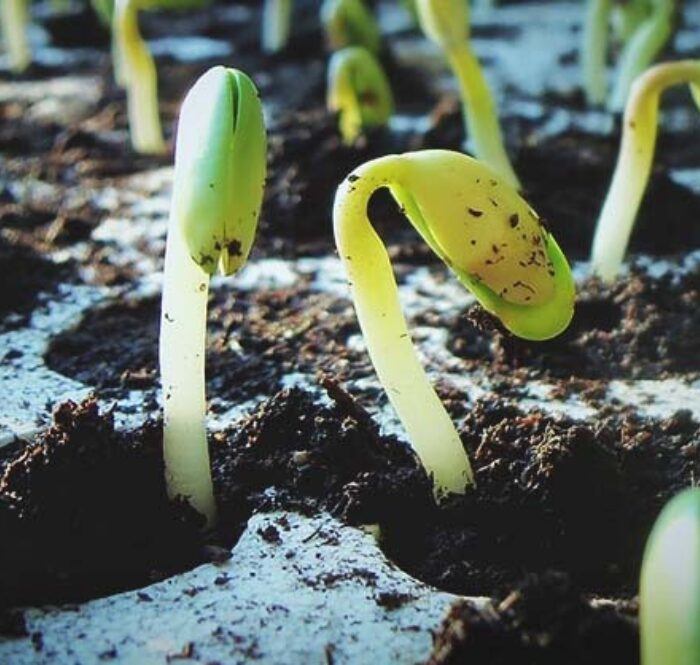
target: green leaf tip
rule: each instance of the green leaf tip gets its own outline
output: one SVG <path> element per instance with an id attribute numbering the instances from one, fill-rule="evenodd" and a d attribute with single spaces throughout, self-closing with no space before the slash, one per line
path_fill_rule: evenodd
<path id="1" fill-rule="evenodd" d="M 253 242 L 261 207 L 266 173 L 266 138 L 262 106 L 258 92 L 250 78 L 241 71 L 217 66 L 203 74 L 186 96 L 181 109 L 176 146 L 173 209 L 190 256 L 206 273 L 213 274 L 218 267 L 225 276 L 237 272 L 246 261 Z"/>
<path id="2" fill-rule="evenodd" d="M 333 54 L 329 63 L 327 105 L 330 110 L 339 112 L 340 131 L 346 144 L 352 143 L 357 137 L 363 127 L 373 127 L 385 125 L 393 112 L 394 104 L 390 84 L 378 60 L 366 48 L 354 46 L 345 48 Z"/>
<path id="3" fill-rule="evenodd" d="M 570 324 L 574 307 L 575 285 L 567 260 L 543 222 L 517 191 L 483 163 L 460 153 L 443 150 L 427 150 L 391 157 L 393 176 L 387 185 L 410 221 L 428 244 L 473 294 L 485 309 L 499 318 L 507 329 L 519 337 L 531 340 L 545 340 L 560 334 Z"/>
<path id="4" fill-rule="evenodd" d="M 642 665 L 696 665 L 700 660 L 700 488 L 689 488 L 677 495 L 665 506 L 657 520 L 648 539 L 644 554 L 640 584 L 640 628 Z"/>

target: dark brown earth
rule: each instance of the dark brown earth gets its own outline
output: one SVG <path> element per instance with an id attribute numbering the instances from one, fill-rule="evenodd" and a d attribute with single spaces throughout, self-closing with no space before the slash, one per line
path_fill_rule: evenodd
<path id="1" fill-rule="evenodd" d="M 698 377 L 700 278 L 696 269 L 682 278 L 651 279 L 640 271 L 608 288 L 591 281 L 583 285 L 573 326 L 559 339 L 540 345 L 513 340 L 478 309 L 447 317 L 431 311 L 419 322 L 448 329 L 448 348 L 470 369 L 486 372 L 501 397 L 477 403 L 455 389 L 437 386 L 452 415 L 463 419 L 460 432 L 475 469 L 478 488 L 436 507 L 428 481 L 409 451 L 394 439 L 380 436 L 364 408 L 385 399 L 374 389 L 345 393 L 348 381 L 373 374 L 365 354 L 347 347 L 347 336 L 359 332 L 350 301 L 314 291 L 304 279 L 296 288 L 249 292 L 221 288 L 211 296 L 207 387 L 213 409 L 259 396 L 264 401 L 239 429 L 210 437 L 214 476 L 221 521 L 217 533 L 201 535 L 195 515 L 165 497 L 158 422 L 127 432 L 115 432 L 109 412 L 98 414 L 96 402 L 60 405 L 52 428 L 27 445 L 19 442 L 0 449 L 0 604 L 6 608 L 23 603 L 71 602 L 140 586 L 221 556 L 233 545 L 253 511 L 286 508 L 312 513 L 324 509 L 353 524 L 380 523 L 384 550 L 404 569 L 426 582 L 454 592 L 495 597 L 485 610 L 458 602 L 437 635 L 431 663 L 489 665 L 504 663 L 635 665 L 638 661 L 634 597 L 642 545 L 663 502 L 698 476 L 699 425 L 684 412 L 660 421 L 643 420 L 631 410 L 607 406 L 599 421 L 578 422 L 517 410 L 517 398 L 528 381 L 541 378 L 554 382 L 560 395 L 574 395 L 600 405 L 608 379 L 674 377 L 689 381 Z M 99 77 L 102 97 L 93 116 L 68 125 L 31 119 L 22 102 L 0 102 L 0 255 L 2 329 L 21 325 L 67 281 L 129 285 L 134 276 L 130 268 L 113 264 L 108 250 L 90 238 L 105 213 L 90 200 L 67 200 L 62 188 L 118 184 L 121 177 L 171 163 L 171 159 L 136 156 L 123 141 L 126 118 L 123 93 L 112 84 L 107 36 L 84 11 L 79 16 L 47 25 L 55 42 L 72 48 L 88 31 L 100 55 L 80 72 Z M 383 55 L 401 109 L 418 114 L 432 110 L 432 128 L 426 135 L 374 131 L 349 147 L 342 145 L 332 118 L 323 109 L 325 58 L 312 4 L 299 2 L 295 37 L 285 55 L 261 57 L 256 29 L 243 29 L 212 8 L 176 16 L 157 12 L 143 18 L 148 36 L 197 34 L 235 41 L 235 64 L 259 80 L 263 99 L 276 108 L 269 129 L 269 179 L 254 257 L 318 256 L 334 252 L 329 209 L 337 183 L 360 162 L 389 152 L 430 147 L 461 148 L 463 122 L 451 98 L 432 99 L 421 72 L 398 66 L 389 51 Z M 578 132 L 532 141 L 545 118 L 524 120 L 505 107 L 501 117 L 529 200 L 544 217 L 569 256 L 580 259 L 588 254 L 595 218 L 612 172 L 617 140 Z M 114 399 L 139 388 L 156 419 L 157 300 L 117 302 L 89 312 L 75 329 L 55 337 L 45 357 L 51 369 L 95 387 L 101 398 Z M 654 175 L 632 241 L 632 251 L 675 256 L 700 246 L 700 198 L 668 178 L 668 166 L 697 166 L 690 137 L 661 138 Z M 396 263 L 400 281 L 419 263 L 449 279 L 385 194 L 376 196 L 369 210 Z M 195 76 L 217 61 L 183 65 L 165 57 L 159 63 L 163 124 L 171 143 L 180 99 Z M 49 199 L 23 198 L 14 186 L 31 176 L 55 187 Z M 279 389 L 290 371 L 318 377 L 319 393 Z M 22 636 L 25 630 L 21 611 L 0 611 L 0 636 Z M 87 242 L 90 250 L 73 262 L 60 261 L 60 250 Z M 47 79 L 61 71 L 35 66 L 19 80 Z M 567 98 L 548 98 L 551 107 L 581 107 L 580 93 Z M 496 24 L 480 28 L 481 38 L 513 39 Z M 590 605 L 596 595 L 625 600 L 620 604 Z M 376 601 L 388 608 L 405 601 L 387 596 Z"/>

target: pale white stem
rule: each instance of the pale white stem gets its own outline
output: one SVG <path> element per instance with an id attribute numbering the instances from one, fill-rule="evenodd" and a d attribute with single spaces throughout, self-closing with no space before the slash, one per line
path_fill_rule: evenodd
<path id="1" fill-rule="evenodd" d="M 666 88 L 679 84 L 700 85 L 700 61 L 681 61 L 654 66 L 636 80 L 633 86 L 625 109 L 622 139 L 613 178 L 596 227 L 591 254 L 591 271 L 605 281 L 613 281 L 620 272 L 634 222 L 646 188 L 651 170 L 656 142 L 660 97 Z"/>
<path id="2" fill-rule="evenodd" d="M 583 38 L 580 55 L 584 92 L 589 103 L 596 104 L 604 104 L 606 95 L 606 58 L 608 39 L 609 23 L 612 7 L 611 0 L 588 0 L 583 30 Z"/>
<path id="3" fill-rule="evenodd" d="M 265 52 L 270 53 L 275 53 L 281 50 L 286 46 L 289 37 L 292 5 L 292 0 L 265 0 L 263 11 L 262 36 L 262 47 Z"/>
<path id="4" fill-rule="evenodd" d="M 27 69 L 31 61 L 31 53 L 27 36 L 28 13 L 27 0 L 0 0 L 0 25 L 4 46 L 7 52 L 12 71 L 19 73 Z"/>
<path id="5" fill-rule="evenodd" d="M 478 60 L 470 47 L 467 43 L 460 43 L 447 49 L 446 54 L 450 65 L 457 79 L 462 99 L 467 136 L 473 146 L 476 157 L 488 164 L 513 188 L 520 189 L 520 184 L 505 149 L 495 102 Z"/>
<path id="6" fill-rule="evenodd" d="M 138 25 L 138 11 L 134 0 L 116 0 L 113 26 L 117 43 L 113 51 L 115 57 L 116 71 L 126 82 L 128 113 L 132 146 L 136 151 L 146 154 L 162 154 L 165 150 L 159 114 L 157 87 L 157 75 L 154 61 L 147 46 L 140 33 Z"/>
<path id="7" fill-rule="evenodd" d="M 164 416 L 164 455 L 167 488 L 171 497 L 184 496 L 196 510 L 205 516 L 209 525 L 215 521 L 216 515 L 206 430 L 205 369 L 206 329 L 209 277 L 192 259 L 184 242 L 173 211 L 170 218 L 165 259 L 160 336 L 160 365 L 163 394 Z"/>
<path id="8" fill-rule="evenodd" d="M 358 319 L 371 360 L 390 401 L 397 413 L 419 458 L 434 481 L 436 493 L 445 492 L 464 493 L 466 485 L 473 482 L 471 467 L 456 428 L 425 374 L 415 350 L 400 306 L 395 278 L 385 247 L 366 216 L 369 197 L 376 189 L 389 186 L 391 182 L 380 174 L 391 168 L 395 174 L 397 161 L 391 156 L 361 167 L 339 187 L 334 206 L 334 230 L 339 253 L 347 273 Z"/>

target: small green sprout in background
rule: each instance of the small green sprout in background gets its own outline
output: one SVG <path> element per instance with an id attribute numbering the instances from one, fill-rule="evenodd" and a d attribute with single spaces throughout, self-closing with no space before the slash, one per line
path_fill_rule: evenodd
<path id="1" fill-rule="evenodd" d="M 0 27 L 2 31 L 2 40 L 9 62 L 10 69 L 17 74 L 26 70 L 31 62 L 31 52 L 27 35 L 29 16 L 28 0 L 0 0 Z"/>
<path id="2" fill-rule="evenodd" d="M 591 104 L 600 105 L 604 104 L 607 94 L 606 68 L 608 35 L 613 0 L 588 0 L 586 8 L 580 53 L 580 58 L 584 91 L 587 101 Z"/>
<path id="3" fill-rule="evenodd" d="M 647 69 L 656 59 L 672 35 L 678 0 L 650 0 L 650 11 L 647 17 L 639 23 L 637 28 L 629 38 L 621 55 L 613 89 L 611 94 L 610 107 L 613 111 L 622 111 L 625 107 L 627 99 L 635 79 Z"/>
<path id="4" fill-rule="evenodd" d="M 621 144 L 612 181 L 596 226 L 591 255 L 591 271 L 605 281 L 613 281 L 620 272 L 634 222 L 650 176 L 656 142 L 660 97 L 667 88 L 680 84 L 689 84 L 696 102 L 700 109 L 700 61 L 687 60 L 657 65 L 651 68 L 636 80 L 629 96 L 624 116 Z"/>
<path id="5" fill-rule="evenodd" d="M 422 30 L 430 40 L 437 44 L 444 53 L 458 81 L 462 102 L 467 134 L 477 158 L 487 163 L 512 187 L 519 189 L 520 184 L 508 157 L 504 146 L 495 103 L 478 61 L 470 45 L 469 32 L 469 11 L 467 0 L 417 0 L 419 23 Z"/>
<path id="6" fill-rule="evenodd" d="M 219 269 L 224 275 L 235 274 L 245 263 L 253 243 L 262 201 L 266 169 L 266 140 L 262 106 L 255 86 L 245 74 L 237 70 L 215 67 L 204 74 L 195 84 L 183 102 L 178 126 L 173 193 L 165 259 L 160 338 L 160 365 L 164 399 L 164 453 L 168 491 L 172 497 L 184 497 L 212 524 L 216 517 L 206 432 L 205 359 L 207 305 L 210 276 Z"/>
<path id="7" fill-rule="evenodd" d="M 333 54 L 329 63 L 327 101 L 328 110 L 339 112 L 339 123 L 341 135 L 346 144 L 352 144 L 364 127 L 375 127 L 385 125 L 391 116 L 394 107 L 393 98 L 389 82 L 378 60 L 368 51 L 362 47 L 347 47 Z"/>
<path id="8" fill-rule="evenodd" d="M 700 661 L 700 488 L 689 488 L 677 495 L 665 506 L 657 520 L 648 539 L 644 554 L 640 583 L 639 612 L 642 665 L 697 665 Z"/>
<path id="9" fill-rule="evenodd" d="M 159 114 L 157 74 L 154 60 L 147 45 L 140 32 L 138 24 L 138 13 L 141 8 L 141 0 L 116 0 L 113 17 L 113 53 L 115 76 L 118 83 L 126 87 L 129 124 L 132 146 L 138 152 L 148 154 L 161 154 L 165 152 L 165 147 Z"/>
<path id="10" fill-rule="evenodd" d="M 445 492 L 462 493 L 474 477 L 456 428 L 429 382 L 413 346 L 399 302 L 397 288 L 386 250 L 367 217 L 367 204 L 375 190 L 386 187 L 422 238 L 486 309 L 499 318 L 511 332 L 529 340 L 544 340 L 556 336 L 568 326 L 573 314 L 574 282 L 565 257 L 534 211 L 511 186 L 486 165 L 460 153 L 440 149 L 383 157 L 362 165 L 340 185 L 334 202 L 334 224 L 336 244 L 347 274 L 360 326 L 372 361 L 381 382 L 426 470 L 433 476 L 437 496 Z"/>
<path id="11" fill-rule="evenodd" d="M 262 49 L 267 53 L 276 53 L 282 50 L 286 47 L 289 38 L 292 9 L 292 0 L 266 0 L 263 8 L 262 29 Z"/>
<path id="12" fill-rule="evenodd" d="M 381 36 L 379 27 L 375 18 L 365 5 L 363 0 L 324 0 L 321 9 L 321 21 L 329 48 L 333 51 L 350 46 L 361 46 L 375 54 L 379 53 L 381 46 Z"/>
<path id="13" fill-rule="evenodd" d="M 584 91 L 589 103 L 603 105 L 607 98 L 606 65 L 609 37 L 611 26 L 624 44 L 615 73 L 615 80 L 608 105 L 612 111 L 622 111 L 634 80 L 655 60 L 672 35 L 678 0 L 626 0 L 620 3 L 613 0 L 588 0 L 580 54 Z"/>
<path id="14" fill-rule="evenodd" d="M 104 27 L 111 27 L 114 9 L 114 0 L 90 0 L 93 10 Z"/>

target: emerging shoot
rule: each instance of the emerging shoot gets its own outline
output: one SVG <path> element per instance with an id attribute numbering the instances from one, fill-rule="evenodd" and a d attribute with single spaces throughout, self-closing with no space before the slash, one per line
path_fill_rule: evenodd
<path id="1" fill-rule="evenodd" d="M 609 24 L 612 8 L 612 0 L 588 0 L 586 10 L 580 56 L 581 61 L 584 92 L 589 103 L 597 105 L 604 104 L 607 92 L 606 75 L 606 62 Z"/>
<path id="2" fill-rule="evenodd" d="M 28 16 L 28 0 L 0 0 L 0 28 L 2 32 L 2 40 L 8 57 L 10 69 L 17 74 L 26 70 L 31 61 L 31 53 L 27 36 Z"/>
<path id="3" fill-rule="evenodd" d="M 506 152 L 493 98 L 478 61 L 471 47 L 469 37 L 469 12 L 467 0 L 416 0 L 419 22 L 422 30 L 430 40 L 437 44 L 444 53 L 458 81 L 462 103 L 467 135 L 472 144 L 475 156 L 490 165 L 510 186 L 519 189 L 520 185 Z"/>
<path id="4" fill-rule="evenodd" d="M 324 0 L 321 9 L 321 20 L 329 48 L 334 51 L 349 46 L 361 46 L 373 53 L 378 53 L 381 48 L 381 37 L 379 27 L 373 15 L 367 8 L 362 0 Z"/>
<path id="5" fill-rule="evenodd" d="M 677 0 L 650 0 L 650 12 L 647 18 L 639 23 L 637 28 L 629 38 L 621 55 L 610 102 L 610 108 L 614 111 L 622 111 L 625 107 L 627 99 L 635 79 L 647 69 L 655 60 L 671 36 L 673 31 Z"/>
<path id="6" fill-rule="evenodd" d="M 126 86 L 128 113 L 131 141 L 134 149 L 138 152 L 146 154 L 160 154 L 166 152 L 159 116 L 156 67 L 150 51 L 139 30 L 138 21 L 138 14 L 141 4 L 139 0 L 116 0 L 113 15 L 113 54 L 115 77 L 120 84 Z"/>
<path id="7" fill-rule="evenodd" d="M 225 275 L 235 274 L 245 263 L 253 242 L 262 201 L 266 164 L 266 141 L 262 108 L 256 88 L 246 75 L 237 70 L 215 67 L 199 78 L 184 100 L 178 126 L 173 197 L 166 248 L 160 340 L 160 364 L 164 397 L 164 453 L 168 491 L 172 497 L 183 496 L 212 524 L 216 514 L 212 486 L 205 422 L 205 354 L 207 302 L 210 276 L 218 269 Z"/>
<path id="8" fill-rule="evenodd" d="M 487 310 L 499 318 L 512 333 L 529 340 L 544 340 L 555 336 L 567 327 L 573 314 L 574 284 L 567 261 L 557 244 L 530 206 L 487 166 L 463 154 L 439 149 L 383 157 L 362 165 L 339 186 L 334 205 L 334 224 L 336 245 L 348 276 L 360 326 L 374 367 L 422 463 L 434 479 L 436 495 L 445 492 L 462 493 L 473 480 L 470 465 L 456 429 L 425 374 L 412 343 L 398 299 L 397 287 L 386 250 L 366 215 L 369 198 L 378 189 L 387 187 L 405 215 L 428 245 Z"/>
<path id="9" fill-rule="evenodd" d="M 696 665 L 700 660 L 700 488 L 685 489 L 665 506 L 657 520 L 649 537 L 644 554 L 640 584 L 639 611 L 642 665 Z"/>
<path id="10" fill-rule="evenodd" d="M 700 109 L 700 61 L 688 60 L 654 66 L 636 80 L 631 91 L 624 114 L 622 139 L 614 174 L 595 230 L 591 258 L 591 271 L 605 281 L 613 281 L 620 272 L 634 222 L 650 176 L 656 142 L 660 97 L 667 88 L 680 84 L 689 84 Z"/>
<path id="11" fill-rule="evenodd" d="M 266 0 L 263 8 L 262 29 L 262 49 L 267 53 L 276 53 L 284 49 L 288 41 L 289 36 L 292 8 L 292 0 Z"/>
<path id="12" fill-rule="evenodd" d="M 341 136 L 346 144 L 352 144 L 358 136 L 363 128 L 381 126 L 387 123 L 393 111 L 394 103 L 389 82 L 380 64 L 370 52 L 361 47 L 348 47 L 337 52 L 332 56 L 329 64 L 327 102 L 329 110 L 338 112 Z"/>

